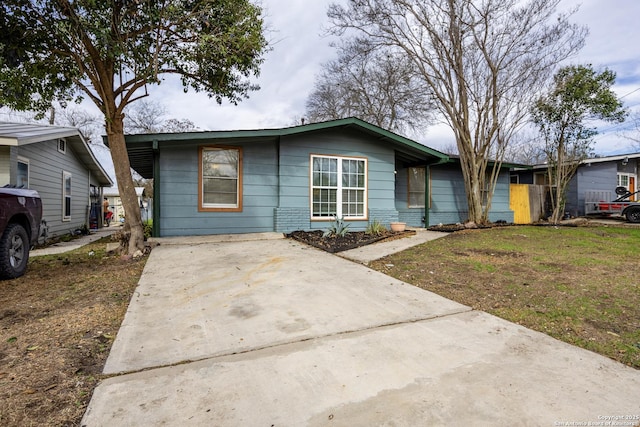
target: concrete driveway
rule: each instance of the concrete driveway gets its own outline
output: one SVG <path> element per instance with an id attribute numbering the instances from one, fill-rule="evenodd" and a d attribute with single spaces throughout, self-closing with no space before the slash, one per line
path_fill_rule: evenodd
<path id="1" fill-rule="evenodd" d="M 362 266 L 367 258 L 360 252 L 342 254 L 359 262 L 333 255 L 266 233 L 249 242 L 235 236 L 216 243 L 202 238 L 166 240 L 153 250 L 105 366 L 105 373 L 114 375 L 98 385 L 81 425 L 92 426 L 184 425 L 203 426 L 411 426 L 458 425 L 527 426 L 590 425 L 632 425 L 640 420 L 640 372 L 598 355 L 424 291 Z"/>

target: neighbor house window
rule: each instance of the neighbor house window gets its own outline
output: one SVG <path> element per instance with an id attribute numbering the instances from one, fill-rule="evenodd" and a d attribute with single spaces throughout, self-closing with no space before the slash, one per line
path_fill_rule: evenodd
<path id="1" fill-rule="evenodd" d="M 425 191 L 426 187 L 425 168 L 417 167 L 412 167 L 408 169 L 408 195 L 409 199 L 408 208 L 425 208 Z"/>
<path id="2" fill-rule="evenodd" d="M 17 173 L 16 186 L 20 188 L 29 188 L 29 160 L 22 158 L 18 158 L 17 165 Z"/>
<path id="3" fill-rule="evenodd" d="M 636 174 L 618 173 L 617 176 L 617 186 L 622 186 L 630 192 L 633 193 L 636 191 Z M 634 195 L 628 198 L 631 202 L 636 200 L 636 196 Z"/>
<path id="4" fill-rule="evenodd" d="M 57 144 L 57 148 L 59 152 L 65 154 L 66 152 L 66 140 L 62 139 L 58 139 Z"/>
<path id="5" fill-rule="evenodd" d="M 366 219 L 367 205 L 367 159 L 326 156 L 319 156 L 313 155 L 311 159 L 311 194 L 312 218 L 321 219 L 334 217 L 352 219 Z"/>
<path id="6" fill-rule="evenodd" d="M 62 201 L 63 205 L 62 220 L 67 221 L 71 220 L 72 194 L 72 174 L 68 172 L 63 172 L 63 199 Z"/>
<path id="7" fill-rule="evenodd" d="M 242 211 L 242 152 L 241 148 L 219 147 L 202 147 L 200 151 L 199 174 L 200 178 L 199 207 L 201 211 Z"/>

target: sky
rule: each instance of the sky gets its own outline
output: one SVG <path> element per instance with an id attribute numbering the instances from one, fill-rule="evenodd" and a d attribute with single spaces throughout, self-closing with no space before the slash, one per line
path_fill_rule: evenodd
<path id="1" fill-rule="evenodd" d="M 273 43 L 264 63 L 257 81 L 262 88 L 236 106 L 226 104 L 220 106 L 203 94 L 183 93 L 182 88 L 174 84 L 161 85 L 151 90 L 152 98 L 164 103 L 172 117 L 190 119 L 202 130 L 262 129 L 291 126 L 304 116 L 305 103 L 323 63 L 335 58 L 335 52 L 330 43 L 336 39 L 326 35 L 326 28 L 330 25 L 325 11 L 332 0 L 262 0 L 266 22 L 270 30 L 268 37 Z M 581 5 L 571 21 L 590 27 L 585 47 L 577 56 L 570 59 L 570 63 L 590 63 L 597 69 L 608 68 L 617 73 L 615 91 L 630 110 L 640 111 L 640 26 L 637 21 L 640 14 L 640 0 L 563 0 L 558 10 L 569 10 L 576 6 Z M 632 124 L 621 125 L 605 124 L 599 127 L 600 134 L 595 139 L 595 150 L 597 154 L 608 155 L 629 152 L 631 142 L 620 134 Z M 453 133 L 446 125 L 434 125 L 423 135 L 414 138 L 436 149 L 454 145 Z"/>
<path id="2" fill-rule="evenodd" d="M 266 54 L 257 83 L 261 86 L 261 90 L 250 93 L 250 98 L 241 102 L 236 106 L 225 103 L 221 106 L 204 94 L 191 91 L 185 94 L 177 79 L 169 77 L 159 86 L 149 86 L 149 100 L 159 102 L 169 111 L 166 118 L 189 119 L 201 130 L 227 130 L 276 128 L 294 125 L 304 116 L 306 100 L 312 90 L 316 76 L 320 73 L 322 64 L 335 58 L 336 53 L 330 43 L 337 40 L 325 34 L 330 23 L 326 15 L 328 5 L 334 1 L 341 2 L 346 0 L 258 0 L 263 8 L 272 50 Z M 585 46 L 577 56 L 570 58 L 569 63 L 591 63 L 597 71 L 605 67 L 618 73 L 614 90 L 631 111 L 640 111 L 640 26 L 637 21 L 640 16 L 640 0 L 561 0 L 558 11 L 566 11 L 580 4 L 579 10 L 572 18 L 573 22 L 588 26 L 590 32 Z M 622 125 L 605 124 L 599 127 L 600 134 L 595 139 L 596 154 L 609 155 L 630 152 L 632 142 L 622 136 L 625 129 L 630 129 L 634 126 L 630 122 Z M 452 131 L 445 125 L 433 125 L 423 134 L 412 138 L 437 150 L 455 145 Z M 84 107 L 99 112 L 89 101 L 85 101 Z"/>

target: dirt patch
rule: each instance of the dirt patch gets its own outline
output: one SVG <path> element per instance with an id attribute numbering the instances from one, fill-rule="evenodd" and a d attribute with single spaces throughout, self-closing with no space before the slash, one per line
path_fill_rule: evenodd
<path id="1" fill-rule="evenodd" d="M 105 248 L 110 239 L 106 238 L 65 254 L 30 258 L 26 276 L 0 283 L 0 425 L 7 426 L 42 425 L 54 426 L 79 425 L 94 388 L 101 378 L 101 372 L 132 295 L 146 262 L 146 257 L 139 260 L 123 260 L 119 256 L 107 254 Z"/>
<path id="2" fill-rule="evenodd" d="M 410 230 L 399 232 L 385 231 L 378 235 L 367 234 L 366 232 L 351 232 L 347 233 L 343 236 L 335 236 L 323 237 L 324 232 L 320 230 L 314 231 L 295 231 L 285 236 L 331 253 L 335 253 L 356 248 L 378 242 L 387 241 L 410 236 L 415 235 L 416 231 Z"/>

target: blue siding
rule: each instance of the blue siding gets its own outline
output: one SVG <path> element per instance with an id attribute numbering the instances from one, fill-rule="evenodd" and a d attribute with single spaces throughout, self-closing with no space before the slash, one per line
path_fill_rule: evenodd
<path id="1" fill-rule="evenodd" d="M 403 167 L 400 165 L 396 165 L 395 184 L 395 205 L 398 212 L 398 221 L 405 222 L 408 226 L 415 227 L 424 227 L 425 209 L 423 208 L 408 208 L 408 169 Z"/>
<path id="2" fill-rule="evenodd" d="M 425 208 L 408 208 L 407 193 L 407 171 L 396 159 L 396 152 L 392 146 L 363 132 L 341 128 L 250 140 L 218 139 L 210 144 L 202 141 L 163 142 L 160 146 L 158 195 L 160 202 L 158 222 L 161 236 L 264 232 L 268 231 L 287 232 L 298 230 L 327 229 L 332 219 L 311 221 L 310 180 L 310 161 L 312 155 L 346 156 L 367 159 L 367 220 L 349 221 L 351 231 L 362 230 L 375 219 L 387 226 L 393 221 L 401 220 L 412 226 L 424 226 Z M 240 146 L 243 151 L 243 208 L 241 212 L 198 212 L 198 149 L 203 145 Z M 450 164 L 431 168 L 431 195 L 430 224 L 460 222 L 467 219 L 467 206 L 460 165 Z M 505 170 L 501 176 L 490 219 L 512 221 L 514 215 L 509 209 L 509 173 Z"/>
<path id="3" fill-rule="evenodd" d="M 328 155 L 362 157 L 367 158 L 368 188 L 368 220 L 377 219 L 383 223 L 398 219 L 394 204 L 394 164 L 395 154 L 393 149 L 364 136 L 360 132 L 338 131 L 330 130 L 303 135 L 296 135 L 282 138 L 280 144 L 280 167 L 281 184 L 279 194 L 280 205 L 276 212 L 276 231 L 290 232 L 295 230 L 326 229 L 332 220 L 320 221 L 310 221 L 310 155 Z M 368 221 L 349 221 L 349 229 L 354 231 L 366 229 Z"/>
<path id="4" fill-rule="evenodd" d="M 468 208 L 462 172 L 458 165 L 438 165 L 430 168 L 431 172 L 431 202 L 429 214 L 429 225 L 463 222 L 468 219 Z M 494 222 L 500 220 L 513 222 L 513 212 L 509 207 L 509 173 L 508 169 L 502 169 L 493 196 L 489 220 Z"/>
<path id="5" fill-rule="evenodd" d="M 368 186 L 368 220 L 376 219 L 385 224 L 399 219 L 394 203 L 395 185 L 394 173 L 395 153 L 392 148 L 359 132 L 340 130 L 325 131 L 281 137 L 267 142 L 263 139 L 253 141 L 229 142 L 218 140 L 213 145 L 241 146 L 243 150 L 243 212 L 198 212 L 198 148 L 205 143 L 187 142 L 162 144 L 160 154 L 160 175 L 159 192 L 161 207 L 159 220 L 161 236 L 261 232 L 268 231 L 289 232 L 297 230 L 326 229 L 331 221 L 311 221 L 310 206 L 310 157 L 315 154 L 360 157 L 367 158 Z M 363 230 L 368 225 L 368 221 L 349 221 L 350 230 Z"/>
<path id="6" fill-rule="evenodd" d="M 243 146 L 243 212 L 198 212 L 198 151 L 200 146 L 205 144 L 185 143 L 163 145 L 160 155 L 160 171 L 161 177 L 159 190 L 161 205 L 159 224 L 161 236 L 220 234 L 233 233 L 244 233 L 274 231 L 274 209 L 277 205 L 278 188 L 277 169 L 277 153 L 275 141 L 267 142 L 262 141 L 250 143 L 238 144 L 224 143 L 216 145 Z"/>

